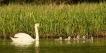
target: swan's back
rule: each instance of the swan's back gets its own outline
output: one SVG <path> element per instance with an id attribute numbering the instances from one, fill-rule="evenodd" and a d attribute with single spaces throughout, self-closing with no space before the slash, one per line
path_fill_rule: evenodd
<path id="1" fill-rule="evenodd" d="M 15 37 L 20 41 L 33 41 L 34 39 L 29 35 L 25 33 L 19 33 L 15 34 L 14 38 Z"/>
<path id="2" fill-rule="evenodd" d="M 26 37 L 24 38 L 33 38 L 31 36 L 25 33 L 17 33 L 17 35 L 16 33 L 14 37 L 22 38 Z"/>

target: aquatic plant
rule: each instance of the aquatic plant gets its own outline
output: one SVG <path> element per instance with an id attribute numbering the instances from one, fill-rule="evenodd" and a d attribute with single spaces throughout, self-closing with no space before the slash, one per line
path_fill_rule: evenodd
<path id="1" fill-rule="evenodd" d="M 33 27 L 36 22 L 39 23 L 41 23 L 42 27 L 43 28 L 39 30 L 40 34 L 40 36 L 44 37 L 53 36 L 65 36 L 82 35 L 88 35 L 92 34 L 101 35 L 101 34 L 105 35 L 106 27 L 106 3 L 81 3 L 83 4 L 71 5 L 63 5 L 65 4 L 57 5 L 53 4 L 47 5 L 24 5 L 10 4 L 7 6 L 0 6 L 0 26 L 1 24 L 0 29 L 0 36 L 10 36 L 8 35 L 15 36 L 13 35 L 19 32 L 24 32 L 29 34 L 33 36 L 32 34 L 34 34 L 34 27 Z"/>

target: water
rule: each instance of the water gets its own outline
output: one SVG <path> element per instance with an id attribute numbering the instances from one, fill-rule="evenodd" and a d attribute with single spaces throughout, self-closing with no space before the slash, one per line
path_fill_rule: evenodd
<path id="1" fill-rule="evenodd" d="M 92 41 L 90 42 L 91 41 L 84 42 L 86 41 L 55 41 L 52 39 L 40 39 L 40 41 L 38 42 L 26 43 L 28 42 L 22 43 L 17 43 L 13 42 L 10 40 L 0 40 L 0 53 L 105 53 L 106 51 L 106 38 L 101 38 L 97 39 L 94 39 L 93 43 Z"/>

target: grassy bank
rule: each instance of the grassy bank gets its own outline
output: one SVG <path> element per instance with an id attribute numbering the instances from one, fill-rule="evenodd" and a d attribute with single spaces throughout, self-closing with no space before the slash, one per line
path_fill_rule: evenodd
<path id="1" fill-rule="evenodd" d="M 8 35 L 15 36 L 13 35 L 19 32 L 24 32 L 29 34 L 33 36 L 34 34 L 35 36 L 34 28 L 34 24 L 36 23 L 40 23 L 42 26 L 43 27 L 39 29 L 40 36 L 67 36 L 72 35 L 70 36 L 77 35 L 93 35 L 91 34 L 95 35 L 99 35 L 106 36 L 105 34 L 106 28 L 106 3 L 89 3 L 91 4 L 85 3 L 81 3 L 83 4 L 69 5 L 63 5 L 65 4 L 58 5 L 52 4 L 54 5 L 23 5 L 11 4 L 7 6 L 0 6 L 0 36 L 4 36 L 5 37 L 10 36 Z"/>

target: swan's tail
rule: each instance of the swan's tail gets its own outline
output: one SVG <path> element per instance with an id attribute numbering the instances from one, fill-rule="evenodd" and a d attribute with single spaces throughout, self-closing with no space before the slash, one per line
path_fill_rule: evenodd
<path id="1" fill-rule="evenodd" d="M 9 37 L 13 40 L 15 39 L 13 37 Z"/>
<path id="2" fill-rule="evenodd" d="M 13 41 L 17 41 L 16 38 L 10 37 L 12 40 Z"/>

